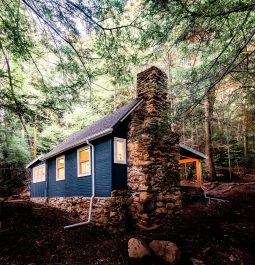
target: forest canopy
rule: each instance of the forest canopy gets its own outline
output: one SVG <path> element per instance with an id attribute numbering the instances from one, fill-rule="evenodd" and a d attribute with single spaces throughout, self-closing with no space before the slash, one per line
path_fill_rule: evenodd
<path id="1" fill-rule="evenodd" d="M 182 136 L 182 142 L 197 148 L 208 155 L 208 171 L 211 178 L 215 176 L 215 167 L 226 167 L 252 164 L 255 150 L 254 141 L 254 112 L 255 92 L 254 87 L 255 35 L 255 6 L 254 1 L 245 0 L 193 1 L 178 0 L 174 1 L 160 0 L 129 1 L 107 0 L 100 1 L 92 0 L 81 1 L 71 0 L 0 0 L 0 7 L 0 158 L 0 175 L 6 169 L 23 168 L 28 161 L 39 154 L 47 152 L 72 133 L 86 126 L 135 97 L 136 74 L 150 65 L 157 65 L 168 75 L 171 106 L 169 123 L 174 131 L 178 131 Z"/>

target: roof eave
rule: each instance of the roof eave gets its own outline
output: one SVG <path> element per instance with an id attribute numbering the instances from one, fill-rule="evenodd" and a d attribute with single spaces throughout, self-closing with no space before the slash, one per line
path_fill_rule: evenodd
<path id="1" fill-rule="evenodd" d="M 75 144 L 68 147 L 58 152 L 54 153 L 53 154 L 48 156 L 44 156 L 43 161 L 47 160 L 48 159 L 56 156 L 65 152 L 66 151 L 67 151 L 73 148 L 81 145 L 87 143 L 87 141 L 90 141 L 95 140 L 104 136 L 108 135 L 112 133 L 113 129 L 109 129 L 105 130 L 99 133 L 93 135 L 83 140 L 76 143 Z"/>
<path id="2" fill-rule="evenodd" d="M 144 99 L 140 99 L 132 108 L 132 109 L 129 110 L 120 120 L 120 122 L 123 122 L 134 110 L 144 102 Z"/>
<path id="3" fill-rule="evenodd" d="M 208 157 L 202 153 L 190 147 L 180 143 L 180 145 L 179 143 L 180 147 L 197 155 L 204 159 L 207 159 Z"/>
<path id="4" fill-rule="evenodd" d="M 43 161 L 44 159 L 43 160 L 44 156 L 45 155 L 41 155 L 39 156 L 28 164 L 27 163 L 26 170 L 28 168 L 38 161 Z"/>
<path id="5" fill-rule="evenodd" d="M 114 125 L 113 128 L 108 129 L 101 132 L 93 135 L 88 138 L 81 141 L 62 150 L 58 152 L 48 156 L 46 155 L 43 160 L 46 160 L 50 158 L 58 155 L 66 151 L 83 144 L 87 142 L 87 141 L 91 141 L 102 137 L 104 136 L 112 133 L 115 127 Z M 119 120 L 119 122 L 123 122 L 140 104 L 144 102 L 144 99 L 140 99 L 123 117 Z"/>

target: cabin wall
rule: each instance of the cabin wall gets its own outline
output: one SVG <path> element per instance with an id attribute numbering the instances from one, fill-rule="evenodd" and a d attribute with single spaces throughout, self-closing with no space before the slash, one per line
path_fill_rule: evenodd
<path id="1" fill-rule="evenodd" d="M 65 180 L 56 181 L 56 157 L 52 158 L 47 161 L 48 167 L 47 173 L 48 179 L 48 197 L 61 197 L 80 196 L 82 195 L 87 196 L 91 196 L 91 187 L 92 181 L 91 176 L 77 177 L 77 149 L 73 149 L 65 153 Z"/>
<path id="2" fill-rule="evenodd" d="M 108 139 L 102 140 L 103 139 L 98 140 L 93 143 L 95 147 L 95 180 L 96 192 L 96 196 L 101 197 L 107 196 L 111 196 L 112 186 L 112 155 L 111 157 L 113 147 L 112 140 L 111 138 L 106 138 Z"/>
<path id="3" fill-rule="evenodd" d="M 40 165 L 45 163 L 41 161 L 39 161 L 35 163 L 31 169 L 31 179 L 30 184 L 30 196 L 33 197 L 45 197 L 46 195 L 46 183 L 45 181 L 41 182 L 33 183 L 33 168 Z"/>
<path id="4" fill-rule="evenodd" d="M 112 190 L 123 190 L 127 189 L 127 164 L 122 164 L 114 163 L 114 148 L 112 148 L 112 162 L 113 168 L 112 181 Z M 127 119 L 122 122 L 114 131 L 113 135 L 112 144 L 114 143 L 114 137 L 122 138 L 127 140 L 127 136 L 128 124 L 130 120 L 128 117 Z M 128 156 L 126 156 L 127 158 L 128 161 Z"/>
<path id="5" fill-rule="evenodd" d="M 92 175 L 88 176 L 80 177 L 77 176 L 77 151 L 81 146 L 74 149 L 68 151 L 64 153 L 65 157 L 65 180 L 56 181 L 56 158 L 60 156 L 58 156 L 47 160 L 46 174 L 47 184 L 47 196 L 52 198 L 53 197 L 61 197 L 84 196 L 88 197 L 92 195 Z M 95 160 L 95 180 L 96 196 L 110 196 L 112 189 L 112 139 L 108 137 L 93 142 L 94 146 Z M 45 189 L 46 181 L 40 183 L 32 184 L 31 193 L 31 197 L 45 197 Z"/>

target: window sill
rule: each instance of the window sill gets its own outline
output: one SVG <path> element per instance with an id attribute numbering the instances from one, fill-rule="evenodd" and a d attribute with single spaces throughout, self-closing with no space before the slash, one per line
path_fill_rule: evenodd
<path id="1" fill-rule="evenodd" d="M 84 177 L 91 176 L 91 173 L 86 174 L 78 175 L 78 177 Z"/>
<path id="2" fill-rule="evenodd" d="M 119 160 L 115 160 L 114 163 L 117 164 L 127 164 L 126 161 Z"/>
<path id="3" fill-rule="evenodd" d="M 65 179 L 66 178 L 62 179 L 56 179 L 56 181 L 64 181 Z"/>
<path id="4" fill-rule="evenodd" d="M 41 180 L 43 181 L 39 181 L 31 182 L 34 184 L 38 183 L 45 182 L 45 180 Z"/>

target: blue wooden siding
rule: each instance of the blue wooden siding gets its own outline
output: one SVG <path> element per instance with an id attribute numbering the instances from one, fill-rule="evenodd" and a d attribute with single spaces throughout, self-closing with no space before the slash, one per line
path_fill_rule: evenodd
<path id="1" fill-rule="evenodd" d="M 127 120 L 116 127 L 112 136 L 107 136 L 103 138 L 93 141 L 95 156 L 95 178 L 96 196 L 106 197 L 111 195 L 111 191 L 117 189 L 127 189 L 127 164 L 114 164 L 113 149 L 113 141 L 114 137 L 118 137 L 127 139 L 127 130 L 128 120 Z M 56 181 L 56 158 L 58 157 L 51 158 L 46 161 L 46 176 L 47 182 L 31 184 L 31 197 L 45 197 L 45 185 L 47 185 L 47 197 L 60 197 L 83 196 L 91 196 L 92 192 L 92 176 L 77 177 L 77 150 L 83 146 L 79 146 L 60 155 L 65 155 L 65 180 Z"/>
<path id="2" fill-rule="evenodd" d="M 46 182 L 44 181 L 45 182 L 41 182 L 33 183 L 31 181 L 31 197 L 46 197 Z"/>
<path id="3" fill-rule="evenodd" d="M 112 150 L 112 162 L 113 166 L 112 183 L 112 190 L 120 189 L 119 190 L 127 189 L 127 164 L 120 164 L 114 163 L 114 150 Z M 123 138 L 127 140 L 127 132 L 129 120 L 129 118 L 128 118 L 125 120 L 116 127 L 114 131 L 113 136 L 112 142 L 114 141 L 114 137 L 116 137 Z M 128 156 L 126 156 L 127 158 L 127 163 L 128 161 Z"/>
<path id="4" fill-rule="evenodd" d="M 31 182 L 30 182 L 31 184 L 30 189 L 31 197 L 46 197 L 46 181 L 41 182 L 33 183 L 33 168 L 31 168 Z M 35 167 L 41 164 L 43 164 L 43 162 L 39 161 L 32 166 Z"/>
<path id="5" fill-rule="evenodd" d="M 113 139 L 109 138 L 106 140 L 95 143 L 95 173 L 96 196 L 111 196 L 112 186 L 112 140 Z"/>
<path id="6" fill-rule="evenodd" d="M 48 197 L 59 197 L 82 196 L 91 196 L 91 176 L 77 177 L 77 149 L 73 149 L 64 153 L 65 157 L 65 179 L 57 181 L 56 178 L 56 157 L 47 160 L 48 168 Z"/>
<path id="7" fill-rule="evenodd" d="M 77 177 L 77 150 L 83 146 L 80 146 L 76 148 L 68 151 L 64 153 L 65 157 L 65 180 L 56 181 L 56 158 L 59 156 L 47 160 L 46 179 L 47 177 L 47 193 L 48 197 L 60 197 L 83 196 L 92 196 L 92 176 Z M 110 196 L 112 189 L 112 141 L 111 137 L 106 137 L 99 140 L 93 142 L 94 146 L 95 160 L 95 178 L 96 196 Z M 45 195 L 39 192 L 39 184 L 36 189 L 31 189 L 35 192 L 31 192 L 31 197 L 42 197 Z"/>

